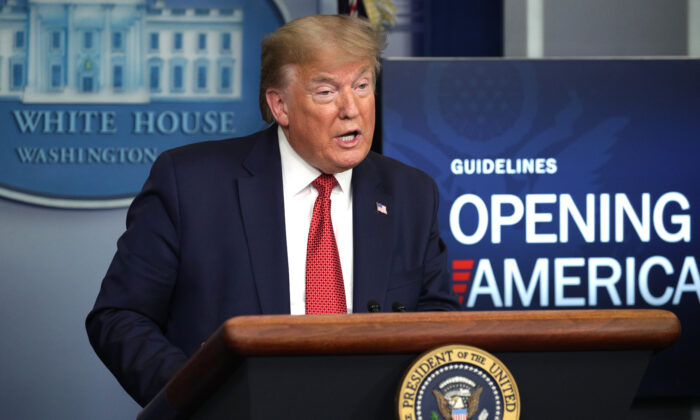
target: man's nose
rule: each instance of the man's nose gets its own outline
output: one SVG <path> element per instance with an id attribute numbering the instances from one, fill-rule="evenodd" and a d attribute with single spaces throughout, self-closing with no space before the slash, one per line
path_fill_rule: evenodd
<path id="1" fill-rule="evenodd" d="M 340 118 L 347 119 L 356 118 L 359 114 L 359 110 L 357 102 L 359 99 L 355 93 L 350 89 L 343 89 L 338 96 L 338 102 L 339 114 Z"/>

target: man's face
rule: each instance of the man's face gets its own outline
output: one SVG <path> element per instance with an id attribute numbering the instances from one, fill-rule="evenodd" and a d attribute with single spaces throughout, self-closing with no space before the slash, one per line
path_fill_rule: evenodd
<path id="1" fill-rule="evenodd" d="M 294 150 L 308 163 L 323 172 L 331 174 L 344 171 L 354 167 L 365 158 L 371 147 L 375 123 L 375 108 L 374 85 L 372 67 L 369 59 L 347 62 L 332 56 L 316 62 L 293 66 L 290 72 L 287 86 L 280 93 L 279 113 L 275 113 L 278 121 Z"/>

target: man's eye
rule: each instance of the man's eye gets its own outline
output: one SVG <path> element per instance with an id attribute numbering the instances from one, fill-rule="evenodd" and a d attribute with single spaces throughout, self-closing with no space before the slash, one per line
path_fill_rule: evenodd
<path id="1" fill-rule="evenodd" d="M 317 90 L 315 94 L 319 96 L 329 96 L 333 94 L 334 92 L 334 90 L 329 88 L 325 88 Z"/>
<path id="2" fill-rule="evenodd" d="M 360 90 L 364 90 L 368 88 L 369 86 L 369 84 L 367 83 L 361 83 L 363 84 L 358 85 L 358 87 Z"/>

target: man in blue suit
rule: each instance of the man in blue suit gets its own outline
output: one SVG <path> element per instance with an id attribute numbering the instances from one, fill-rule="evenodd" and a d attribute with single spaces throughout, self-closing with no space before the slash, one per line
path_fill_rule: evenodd
<path id="1" fill-rule="evenodd" d="M 144 406 L 199 347 L 228 317 L 252 314 L 304 314 L 306 297 L 307 243 L 317 191 L 311 183 L 322 174 L 333 175 L 337 183 L 330 193 L 332 226 L 339 257 L 342 312 L 368 312 L 368 302 L 378 301 L 382 310 L 389 311 L 397 302 L 409 311 L 456 310 L 460 306 L 450 288 L 446 266 L 446 248 L 440 238 L 437 222 L 438 193 L 435 183 L 422 172 L 370 151 L 375 122 L 374 89 L 382 40 L 366 21 L 342 16 L 312 16 L 292 21 L 265 39 L 262 51 L 260 102 L 264 120 L 276 123 L 263 131 L 244 138 L 195 144 L 164 152 L 153 165 L 150 176 L 128 211 L 127 229 L 118 242 L 118 248 L 85 326 L 95 351 L 133 398 Z"/>

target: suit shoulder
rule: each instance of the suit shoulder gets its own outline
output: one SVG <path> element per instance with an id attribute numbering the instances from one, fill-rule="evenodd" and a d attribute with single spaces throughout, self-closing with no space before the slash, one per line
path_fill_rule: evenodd
<path id="1" fill-rule="evenodd" d="M 208 173 L 217 174 L 223 171 L 231 175 L 237 174 L 244 167 L 244 162 L 256 146 L 276 141 L 276 130 L 274 126 L 270 128 L 247 136 L 220 140 L 205 141 L 186 145 L 167 150 L 161 154 L 155 163 L 154 168 L 165 165 L 171 165 L 179 171 Z"/>

